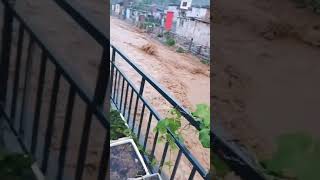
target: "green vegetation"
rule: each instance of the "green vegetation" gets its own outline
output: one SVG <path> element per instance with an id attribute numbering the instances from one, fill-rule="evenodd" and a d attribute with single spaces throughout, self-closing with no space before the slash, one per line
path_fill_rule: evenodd
<path id="1" fill-rule="evenodd" d="M 176 148 L 176 145 L 173 138 L 167 130 L 170 130 L 173 136 L 178 139 L 178 140 L 183 141 L 183 139 L 181 133 L 184 129 L 183 127 L 181 130 L 181 120 L 182 116 L 180 112 L 176 109 L 174 108 L 169 111 L 169 116 L 162 120 L 158 122 L 157 126 L 154 128 L 154 132 L 159 132 L 159 142 L 168 142 L 171 148 Z M 191 113 L 194 117 L 200 124 L 199 139 L 203 147 L 208 148 L 210 148 L 210 109 L 208 105 L 204 104 L 197 104 L 196 107 L 196 111 L 195 111 Z"/>
<path id="2" fill-rule="evenodd" d="M 13 153 L 9 153 L 3 150 L 0 150 L 0 179 L 3 180 L 24 180 L 26 179 L 31 180 L 36 179 L 31 169 L 32 161 L 32 160 L 29 156 L 22 154 Z"/>
<path id="3" fill-rule="evenodd" d="M 168 142 L 171 148 L 176 148 L 176 145 L 174 140 L 167 130 L 168 129 L 172 132 L 174 137 L 178 138 L 179 140 L 183 141 L 180 130 L 181 126 L 181 117 L 182 117 L 180 113 L 177 109 L 171 109 L 170 112 L 170 116 L 158 122 L 157 126 L 154 128 L 154 132 L 159 132 L 159 137 L 158 141 L 161 142 Z"/>
<path id="4" fill-rule="evenodd" d="M 173 38 L 167 38 L 165 43 L 169 46 L 174 46 L 176 42 L 175 41 Z"/>
<path id="5" fill-rule="evenodd" d="M 182 47 L 178 47 L 176 51 L 176 52 L 181 53 L 185 53 L 185 51 Z"/>
<path id="6" fill-rule="evenodd" d="M 320 178 L 320 141 L 313 138 L 309 135 L 302 133 L 294 133 L 290 134 L 286 134 L 279 137 L 276 142 L 277 146 L 277 151 L 273 154 L 271 159 L 265 160 L 261 162 L 262 166 L 265 168 L 267 173 L 273 176 L 286 179 L 307 180 L 319 180 Z"/>
<path id="7" fill-rule="evenodd" d="M 297 2 L 297 7 L 300 8 L 305 8 L 309 7 L 312 8 L 315 13 L 320 13 L 320 0 L 293 0 L 296 4 Z"/>
<path id="8" fill-rule="evenodd" d="M 131 130 L 127 127 L 125 123 L 122 119 L 119 112 L 115 110 L 111 110 L 110 113 L 111 129 L 110 136 L 111 140 L 115 140 L 124 137 L 131 137 L 132 135 L 132 134 Z"/>
<path id="9" fill-rule="evenodd" d="M 119 112 L 117 110 L 113 110 L 113 108 L 110 112 L 110 119 L 111 125 L 110 123 L 111 128 L 110 137 L 111 140 L 116 140 L 120 138 L 127 137 L 129 137 L 133 139 L 136 144 L 138 149 L 140 152 L 141 153 L 147 156 L 151 162 L 152 167 L 153 166 L 157 164 L 157 163 L 156 159 L 143 149 L 134 133 L 127 127 L 125 123 L 121 117 Z"/>
<path id="10" fill-rule="evenodd" d="M 191 114 L 200 122 L 200 126 L 201 130 L 199 132 L 199 139 L 203 147 L 208 148 L 210 148 L 210 109 L 208 105 L 204 104 L 200 104 L 196 105 L 196 111 Z"/>
<path id="11" fill-rule="evenodd" d="M 227 164 L 221 159 L 218 156 L 214 155 L 213 154 L 213 158 L 211 162 L 212 162 L 212 168 L 213 166 L 215 173 L 216 171 L 216 175 L 220 177 L 225 177 L 230 171 L 231 173 L 231 171 Z"/>
<path id="12" fill-rule="evenodd" d="M 165 31 L 163 34 L 163 35 L 165 38 L 165 44 L 169 46 L 173 46 L 177 43 L 176 42 L 174 38 L 170 33 L 169 31 Z"/>
<path id="13" fill-rule="evenodd" d="M 159 136 L 158 141 L 161 142 L 168 142 L 169 144 L 169 160 L 163 164 L 169 167 L 170 171 L 173 165 L 173 164 L 170 159 L 171 159 L 171 154 L 173 149 L 174 151 L 177 147 L 177 146 L 173 137 L 174 137 L 180 141 L 183 142 L 183 138 L 181 132 L 186 128 L 181 128 L 181 123 L 182 117 L 181 113 L 176 109 L 174 108 L 169 111 L 169 116 L 162 120 L 158 122 L 157 126 L 154 128 L 154 132 L 159 132 Z M 203 147 L 208 148 L 210 148 L 210 109 L 208 105 L 204 104 L 198 104 L 196 107 L 196 111 L 191 113 L 200 123 L 199 139 Z M 168 132 L 170 131 L 171 133 Z"/>

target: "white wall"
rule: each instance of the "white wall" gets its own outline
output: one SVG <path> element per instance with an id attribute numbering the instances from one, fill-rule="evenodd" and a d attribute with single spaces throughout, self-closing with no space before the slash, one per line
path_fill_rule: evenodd
<path id="1" fill-rule="evenodd" d="M 192 17 L 203 18 L 205 17 L 207 12 L 209 9 L 204 8 L 200 8 L 192 7 L 192 8 L 191 12 L 190 10 L 186 12 L 186 16 L 188 17 Z"/>
<path id="2" fill-rule="evenodd" d="M 210 24 L 199 21 L 188 19 L 179 18 L 177 21 L 176 29 L 175 33 L 181 36 L 185 37 L 189 39 L 193 38 L 193 42 L 200 45 L 206 46 L 210 46 Z"/>
<path id="3" fill-rule="evenodd" d="M 115 12 L 116 14 L 120 14 L 120 4 L 116 4 L 115 7 Z"/>

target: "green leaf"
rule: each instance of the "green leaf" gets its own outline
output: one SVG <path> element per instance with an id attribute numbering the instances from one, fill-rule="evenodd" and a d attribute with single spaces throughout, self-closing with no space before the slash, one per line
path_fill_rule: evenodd
<path id="1" fill-rule="evenodd" d="M 167 125 L 169 129 L 173 132 L 176 132 L 181 126 L 181 122 L 179 121 L 177 121 L 173 119 L 168 119 L 168 121 Z"/>
<path id="2" fill-rule="evenodd" d="M 199 133 L 199 139 L 203 147 L 208 148 L 210 148 L 210 130 L 208 129 L 202 129 Z"/>
<path id="3" fill-rule="evenodd" d="M 168 123 L 168 119 L 164 119 L 160 121 L 159 121 L 156 127 L 156 131 L 159 131 L 161 133 L 166 133 L 167 130 L 166 129 L 168 125 L 169 121 Z"/>
<path id="4" fill-rule="evenodd" d="M 231 171 L 227 164 L 216 155 L 211 156 L 213 157 L 212 162 L 214 168 L 214 172 L 215 170 L 219 176 L 223 177 L 229 173 Z"/>
<path id="5" fill-rule="evenodd" d="M 300 180 L 316 180 L 320 179 L 320 142 L 315 140 L 309 135 L 301 133 L 294 133 L 292 134 L 286 134 L 279 137 L 276 142 L 277 144 L 277 148 L 276 152 L 272 156 L 272 158 L 265 161 L 264 162 L 266 166 L 267 170 L 281 174 L 285 176 L 293 176 Z"/>
<path id="6" fill-rule="evenodd" d="M 208 105 L 204 104 L 197 104 L 196 107 L 196 111 L 191 114 L 197 118 L 199 118 L 203 125 L 208 128 L 210 127 L 210 109 Z"/>

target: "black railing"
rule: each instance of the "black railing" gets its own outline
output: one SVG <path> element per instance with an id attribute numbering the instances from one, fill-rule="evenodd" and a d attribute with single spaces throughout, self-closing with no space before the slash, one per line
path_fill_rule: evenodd
<path id="1" fill-rule="evenodd" d="M 70 138 L 70 135 L 75 99 L 85 104 L 86 113 L 85 111 L 84 121 L 76 163 L 75 179 L 82 179 L 85 166 L 91 126 L 93 118 L 97 119 L 105 131 L 104 144 L 101 150 L 101 158 L 98 173 L 98 179 L 102 180 L 106 178 L 109 158 L 109 122 L 105 111 L 103 110 L 102 105 L 108 82 L 108 65 L 107 61 L 109 48 L 104 49 L 101 62 L 98 81 L 95 94 L 92 99 L 88 94 L 67 71 L 61 60 L 54 55 L 43 41 L 41 41 L 34 31 L 29 27 L 27 22 L 19 15 L 12 5 L 6 0 L 2 0 L 4 7 L 4 22 L 2 36 L 1 80 L 0 84 L 1 86 L 1 118 L 5 119 L 21 144 L 24 152 L 30 154 L 40 166 L 41 172 L 45 175 L 50 174 L 50 179 L 61 179 L 64 175 L 64 168 L 66 165 L 66 154 L 69 153 L 67 144 Z M 57 102 L 62 81 L 66 82 L 69 91 L 68 96 L 64 101 L 66 101 L 66 111 L 63 122 L 62 139 L 61 137 L 60 148 L 56 162 L 48 162 L 53 158 L 52 145 L 54 126 L 56 119 L 56 111 L 58 106 Z M 42 116 L 47 116 L 47 123 L 46 127 L 41 126 L 41 128 L 45 128 L 44 140 L 41 148 L 39 141 L 41 138 L 39 134 L 41 121 L 45 121 L 42 117 L 40 121 L 40 113 L 44 105 L 43 100 L 45 89 L 44 90 L 45 77 L 49 75 L 48 66 L 53 66 L 54 75 L 51 87 L 51 95 L 48 113 Z M 35 47 L 40 49 L 41 58 L 36 60 L 40 62 L 38 80 L 35 99 L 30 99 L 31 93 L 31 82 L 35 75 L 32 71 L 36 59 L 34 59 Z M 17 47 L 15 52 L 12 49 L 13 25 L 14 21 L 19 26 Z M 25 60 L 24 68 L 22 68 L 23 58 L 24 42 L 29 39 Z M 57 169 L 56 174 L 52 175 L 48 168 L 50 164 L 57 164 Z M 10 64 L 14 64 L 14 77 L 10 77 Z M 33 113 L 29 111 L 31 103 L 35 105 Z M 28 134 L 28 127 L 31 122 L 32 124 L 31 132 Z M 23 92 L 19 93 L 19 84 L 23 84 L 22 91 Z M 13 54 L 16 54 L 15 62 L 9 62 L 13 60 Z M 12 88 L 8 87 L 12 78 Z M 108 41 L 102 42 L 108 47 Z M 21 114 L 19 120 L 16 114 Z M 24 79 L 20 78 L 23 71 L 23 75 Z M 28 143 L 28 135 L 31 137 Z M 42 152 L 39 156 L 38 150 Z M 21 105 L 18 109 L 18 104 Z M 12 101 L 9 102 L 10 97 Z"/>
<path id="2" fill-rule="evenodd" d="M 24 151 L 32 156 L 36 162 L 40 164 L 42 173 L 53 179 L 62 179 L 66 173 L 66 165 L 67 154 L 71 153 L 68 145 L 70 141 L 70 131 L 77 129 L 74 125 L 76 102 L 82 102 L 85 106 L 85 114 L 77 117 L 78 124 L 83 119 L 80 143 L 75 164 L 74 176 L 76 180 L 83 179 L 90 135 L 91 126 L 94 118 L 104 130 L 104 139 L 100 149 L 100 161 L 96 178 L 105 180 L 109 157 L 109 125 L 107 115 L 109 107 L 103 107 L 104 102 L 109 102 L 106 93 L 108 86 L 111 93 L 111 100 L 119 111 L 124 116 L 133 132 L 137 135 L 138 139 L 144 150 L 150 150 L 151 158 L 161 146 L 157 143 L 158 133 L 154 133 L 154 138 L 148 141 L 149 135 L 152 131 L 152 126 L 162 118 L 152 105 L 146 99 L 143 93 L 146 85 L 153 88 L 169 104 L 180 111 L 187 122 L 191 124 L 195 129 L 200 130 L 199 123 L 192 117 L 188 111 L 184 108 L 158 84 L 148 76 L 128 58 L 110 43 L 100 30 L 93 25 L 77 10 L 64 0 L 53 0 L 81 26 L 103 49 L 95 91 L 93 98 L 89 94 L 69 72 L 61 59 L 54 55 L 48 45 L 41 40 L 24 19 L 17 12 L 8 0 L 2 0 L 4 7 L 4 24 L 2 34 L 2 45 L 0 73 L 0 117 L 5 119 L 21 144 Z M 149 165 L 150 171 L 159 172 L 171 179 L 175 178 L 183 157 L 192 165 L 187 179 L 193 179 L 197 174 L 204 179 L 210 179 L 208 171 L 204 168 L 186 147 L 168 130 L 179 149 L 175 157 L 173 169 L 170 173 L 163 172 L 163 165 L 168 155 L 168 142 L 164 145 L 162 153 L 157 157 L 160 161 L 157 167 Z M 262 179 L 259 173 L 236 153 L 230 147 L 222 138 L 211 132 L 215 153 L 228 163 L 233 170 L 245 179 Z M 57 120 L 56 114 L 57 108 L 61 106 L 62 102 L 66 103 L 62 120 L 61 139 L 56 159 L 51 149 L 54 132 L 54 125 Z M 116 56 L 121 58 L 141 79 L 138 85 L 131 80 L 116 62 Z M 14 21 L 19 25 L 18 38 L 16 49 L 12 50 L 13 25 Z M 45 87 L 48 81 L 44 80 L 50 75 L 48 67 L 53 67 L 53 75 L 49 90 Z M 50 100 L 48 104 L 48 114 L 43 113 L 44 105 L 43 99 L 47 97 L 48 91 L 50 95 Z M 32 92 L 30 83 L 36 78 L 36 87 L 34 100 L 29 96 Z M 31 69 L 35 62 L 39 62 L 37 77 Z M 35 60 L 35 47 L 40 48 L 40 58 Z M 51 173 L 50 163 L 55 163 L 56 170 L 55 175 Z M 66 89 L 67 98 L 59 98 L 61 91 Z M 29 39 L 25 57 L 24 55 L 24 42 Z M 45 129 L 44 137 L 41 136 L 39 131 Z M 145 160 L 150 163 L 149 156 L 144 156 Z M 46 118 L 46 126 L 41 125 Z M 67 86 L 62 86 L 62 82 L 66 82 Z M 108 56 L 111 48 L 112 56 Z M 25 78 L 21 80 L 21 72 Z M 30 106 L 35 108 L 30 112 Z M 13 69 L 13 76 L 9 69 Z M 39 142 L 42 138 L 44 143 Z"/>
<path id="3" fill-rule="evenodd" d="M 180 111 L 183 117 L 191 124 L 197 128 L 199 125 L 186 109 L 182 106 L 172 97 L 154 80 L 139 68 L 122 53 L 117 48 L 111 45 L 112 53 L 111 69 L 113 89 L 112 87 L 111 98 L 116 107 L 126 120 L 130 128 L 134 132 L 142 145 L 144 150 L 148 149 L 147 146 L 150 146 L 149 150 L 150 152 L 149 156 L 154 157 L 159 161 L 158 168 L 150 168 L 155 172 L 161 172 L 166 157 L 168 152 L 168 142 L 162 147 L 158 147 L 164 149 L 162 154 L 156 157 L 155 153 L 155 149 L 159 146 L 157 142 L 158 138 L 158 133 L 156 133 L 152 136 L 152 140 L 148 141 L 152 132 L 151 124 L 155 124 L 163 118 L 159 113 L 148 101 L 143 94 L 146 84 L 150 85 L 159 95 L 162 98 L 173 107 Z M 190 170 L 184 173 L 190 173 L 188 179 L 193 179 L 197 172 L 204 179 L 207 175 L 207 171 L 198 161 L 185 145 L 177 139 L 169 129 L 168 132 L 174 140 L 178 148 L 178 153 L 175 154 L 176 156 L 172 162 L 174 163 L 173 170 L 169 173 L 163 173 L 162 176 L 166 176 L 172 179 L 174 179 L 181 160 L 181 156 L 185 156 L 188 162 L 192 166 Z M 121 68 L 121 65 L 117 65 L 116 61 L 116 57 L 119 57 L 117 61 L 125 62 L 122 67 L 127 66 L 133 69 L 133 70 L 140 81 L 136 83 L 131 80 L 130 79 Z M 145 160 L 151 165 L 150 159 L 145 155 Z"/>

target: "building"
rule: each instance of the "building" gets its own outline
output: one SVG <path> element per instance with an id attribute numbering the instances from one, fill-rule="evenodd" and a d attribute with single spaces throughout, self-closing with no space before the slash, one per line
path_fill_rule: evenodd
<path id="1" fill-rule="evenodd" d="M 183 37 L 188 40 L 189 40 L 198 45 L 210 47 L 210 7 L 208 6 L 199 6 L 193 5 L 191 6 L 187 9 L 181 9 L 179 4 L 169 4 L 167 10 L 166 9 L 166 14 L 169 12 L 173 12 L 174 15 L 172 25 L 171 31 L 177 35 Z"/>
<path id="2" fill-rule="evenodd" d="M 210 22 L 199 18 L 187 17 L 179 17 L 176 24 L 175 30 L 175 34 L 179 35 L 177 36 L 182 36 L 188 39 L 192 40 L 193 43 L 204 46 L 210 47 Z"/>

